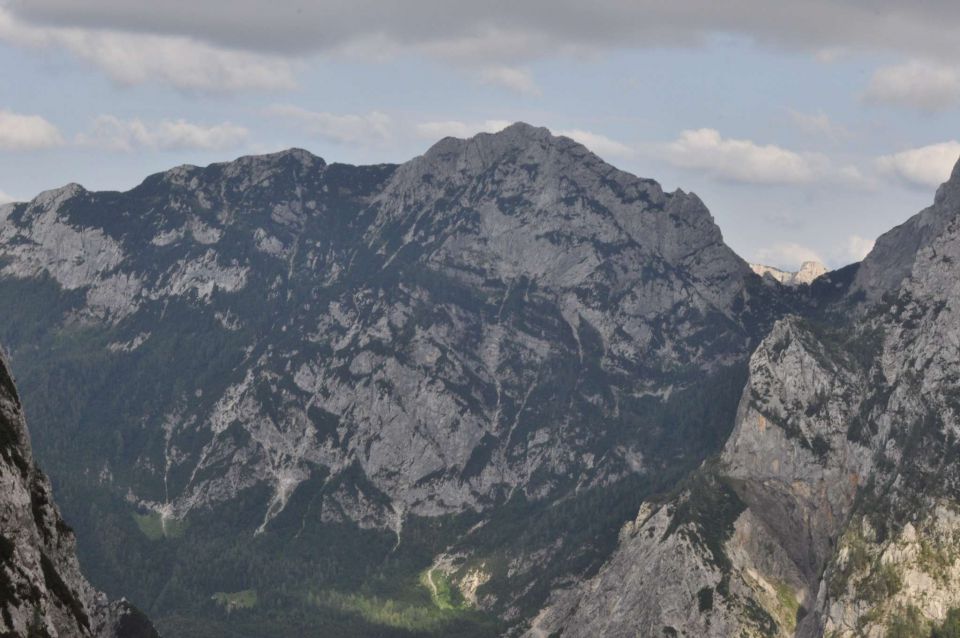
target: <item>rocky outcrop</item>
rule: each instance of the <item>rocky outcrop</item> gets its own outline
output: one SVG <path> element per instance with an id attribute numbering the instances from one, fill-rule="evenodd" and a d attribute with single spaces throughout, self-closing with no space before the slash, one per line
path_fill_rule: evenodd
<path id="1" fill-rule="evenodd" d="M 769 277 L 783 285 L 792 286 L 796 286 L 804 284 L 810 284 L 816 279 L 827 273 L 828 269 L 822 263 L 815 261 L 804 261 L 799 270 L 795 272 L 784 271 L 773 267 L 754 263 L 749 264 L 753 272 L 763 277 Z"/>
<path id="2" fill-rule="evenodd" d="M 871 252 L 865 257 L 859 268 L 853 288 L 870 301 L 878 301 L 885 293 L 896 293 L 913 273 L 915 263 L 921 250 L 930 246 L 941 234 L 954 217 L 957 209 L 960 205 L 960 167 L 955 166 L 951 178 L 938 189 L 933 204 L 897 227 L 880 236 Z"/>
<path id="3" fill-rule="evenodd" d="M 562 629 L 564 636 L 633 636 L 661 627 L 663 635 L 716 636 L 791 636 L 816 599 L 821 572 L 832 552 L 832 544 L 850 512 L 861 478 L 870 473 L 871 453 L 863 444 L 848 440 L 845 426 L 865 386 L 863 371 L 858 361 L 822 344 L 816 330 L 798 317 L 780 320 L 750 359 L 750 374 L 732 434 L 718 459 L 701 468 L 677 494 L 665 501 L 646 503 L 637 519 L 622 530 L 620 547 L 606 566 L 582 588 L 564 594 L 535 621 L 530 635 L 547 635 Z"/>
<path id="4" fill-rule="evenodd" d="M 104 595 L 93 589 L 81 573 L 75 553 L 75 542 L 72 530 L 62 519 L 52 499 L 50 483 L 34 464 L 20 402 L 5 360 L 0 360 L 0 635 L 121 638 L 150 638 L 158 636 L 145 617 L 124 601 L 110 603 Z"/>
<path id="5" fill-rule="evenodd" d="M 644 504 L 636 521 L 624 527 L 619 548 L 597 574 L 575 588 L 558 593 L 531 625 L 529 635 L 604 636 L 650 635 L 851 637 L 855 636 L 926 635 L 946 622 L 956 622 L 960 564 L 955 548 L 959 502 L 957 382 L 960 378 L 960 321 L 955 306 L 960 278 L 960 167 L 938 192 L 935 204 L 884 237 L 860 267 L 849 300 L 818 322 L 794 317 L 780 320 L 751 357 L 749 378 L 732 433 L 718 459 L 701 467 L 673 497 Z"/>

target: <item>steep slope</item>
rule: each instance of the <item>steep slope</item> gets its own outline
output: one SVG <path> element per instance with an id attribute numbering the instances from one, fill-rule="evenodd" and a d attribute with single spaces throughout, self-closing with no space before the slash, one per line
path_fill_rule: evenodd
<path id="1" fill-rule="evenodd" d="M 106 597 L 92 588 L 82 575 L 76 558 L 73 532 L 64 522 L 53 502 L 49 482 L 34 464 L 20 401 L 5 361 L 0 358 L 0 636 L 39 636 L 125 638 L 150 638 L 157 635 L 146 618 L 124 601 L 110 604 Z"/>
<path id="2" fill-rule="evenodd" d="M 403 582 L 404 592 L 428 566 L 461 589 L 468 603 L 514 621 L 540 605 L 553 581 L 594 564 L 609 550 L 626 511 L 716 450 L 728 432 L 748 354 L 776 317 L 799 304 L 799 297 L 764 283 L 726 245 L 699 198 L 616 170 L 571 140 L 519 123 L 499 133 L 465 140 L 446 139 L 405 165 L 360 167 L 331 164 L 298 150 L 201 168 L 183 167 L 151 177 L 127 193 L 91 193 L 73 185 L 0 210 L 1 291 L 22 301 L 0 325 L 17 367 L 44 459 L 97 568 L 95 582 L 128 592 L 152 614 L 188 619 L 216 615 L 218 602 L 242 591 L 278 592 L 223 622 L 241 623 L 295 606 L 353 608 L 329 592 L 367 587 L 368 595 L 394 596 L 397 589 L 370 583 Z M 124 565 L 110 559 L 114 542 L 153 576 L 131 583 Z"/>
<path id="3" fill-rule="evenodd" d="M 554 598 L 532 625 L 532 636 L 558 632 L 565 636 L 619 635 L 760 636 L 929 636 L 933 630 L 955 631 L 960 612 L 960 557 L 958 553 L 960 494 L 957 383 L 960 378 L 960 337 L 956 303 L 960 283 L 960 166 L 938 191 L 935 204 L 880 240 L 859 269 L 850 300 L 824 324 L 793 317 L 779 321 L 751 358 L 750 373 L 732 434 L 718 459 L 702 467 L 670 499 L 644 504 L 636 521 L 623 528 L 619 549 L 593 579 Z"/>

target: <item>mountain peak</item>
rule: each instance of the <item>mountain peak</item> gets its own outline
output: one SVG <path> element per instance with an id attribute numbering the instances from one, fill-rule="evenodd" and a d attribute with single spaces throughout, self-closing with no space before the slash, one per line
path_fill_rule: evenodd
<path id="1" fill-rule="evenodd" d="M 553 151 L 574 151 L 569 156 L 579 158 L 590 155 L 589 151 L 580 144 L 568 138 L 554 135 L 550 130 L 544 127 L 536 127 L 523 122 L 517 122 L 496 132 L 482 132 L 468 138 L 446 137 L 437 142 L 422 156 L 428 163 L 441 162 L 449 162 L 452 158 L 460 156 L 467 162 L 461 168 L 472 166 L 486 166 L 501 159 L 525 156 L 525 162 L 538 162 L 544 160 Z"/>
<path id="2" fill-rule="evenodd" d="M 884 293 L 896 291 L 905 278 L 911 274 L 919 252 L 939 238 L 952 221 L 960 215 L 960 160 L 955 164 L 950 178 L 938 188 L 933 204 L 879 237 L 870 253 L 865 257 L 858 271 L 854 290 L 863 293 L 871 300 L 880 299 Z"/>
<path id="3" fill-rule="evenodd" d="M 240 157 L 240 160 L 250 157 L 259 159 L 263 161 L 281 161 L 290 160 L 298 162 L 302 164 L 311 164 L 317 162 L 325 163 L 323 159 L 307 150 L 297 147 L 292 147 L 286 149 L 266 154 Z"/>
<path id="4" fill-rule="evenodd" d="M 935 201 L 936 205 L 942 205 L 950 201 L 955 201 L 960 200 L 960 158 L 953 167 L 950 177 L 937 190 Z"/>
<path id="5" fill-rule="evenodd" d="M 271 153 L 241 156 L 235 160 L 221 164 L 225 169 L 235 168 L 244 169 L 252 167 L 259 168 L 290 167 L 318 168 L 326 165 L 325 160 L 304 149 L 296 147 L 292 147 L 287 149 Z"/>
<path id="6" fill-rule="evenodd" d="M 960 183 L 960 157 L 955 164 L 948 182 L 953 183 Z"/>
<path id="7" fill-rule="evenodd" d="M 66 201 L 87 192 L 85 188 L 79 184 L 72 182 L 61 187 L 44 191 L 39 194 L 32 200 L 31 204 L 44 208 L 56 208 Z"/>
<path id="8" fill-rule="evenodd" d="M 827 267 L 818 261 L 804 261 L 797 272 L 786 271 L 773 267 L 761 264 L 753 263 L 749 264 L 751 268 L 754 272 L 762 277 L 769 277 L 784 285 L 790 286 L 794 286 L 802 284 L 808 284 L 828 271 Z"/>
<path id="9" fill-rule="evenodd" d="M 496 136 L 515 139 L 539 140 L 556 138 L 549 129 L 545 127 L 539 127 L 520 121 L 518 121 L 496 132 L 485 134 Z"/>

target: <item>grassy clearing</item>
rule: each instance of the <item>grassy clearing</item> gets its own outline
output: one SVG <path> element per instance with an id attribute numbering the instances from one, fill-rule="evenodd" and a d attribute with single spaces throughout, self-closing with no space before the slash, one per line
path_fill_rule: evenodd
<path id="1" fill-rule="evenodd" d="M 430 593 L 432 603 L 440 610 L 452 610 L 469 608 L 459 590 L 452 582 L 448 576 L 440 570 L 434 569 L 427 569 L 420 575 L 420 582 Z"/>
<path id="2" fill-rule="evenodd" d="M 133 513 L 133 517 L 140 531 L 150 540 L 159 540 L 165 538 L 177 538 L 182 537 L 187 525 L 185 521 L 180 520 L 173 518 L 168 518 L 164 519 L 159 513 L 153 512 L 146 514 Z"/>
<path id="3" fill-rule="evenodd" d="M 421 604 L 400 601 L 392 598 L 328 590 L 309 594 L 307 599 L 315 606 L 352 615 L 369 624 L 416 634 L 435 635 L 492 636 L 498 633 L 495 621 L 476 611 L 450 606 L 446 602 L 441 606 L 426 600 Z"/>
<path id="4" fill-rule="evenodd" d="M 775 588 L 777 593 L 777 597 L 781 610 L 781 620 L 788 632 L 792 632 L 796 627 L 800 608 L 800 604 L 792 587 L 785 583 L 776 583 Z"/>

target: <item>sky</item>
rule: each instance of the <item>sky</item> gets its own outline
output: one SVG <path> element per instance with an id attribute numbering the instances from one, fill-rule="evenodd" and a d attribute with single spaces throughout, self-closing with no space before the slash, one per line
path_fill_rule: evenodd
<path id="1" fill-rule="evenodd" d="M 929 204 L 960 154 L 960 3 L 940 0 L 845 0 L 786 3 L 779 0 L 495 0 L 464 2 L 457 0 L 0 0 L 0 201 L 23 200 L 72 181 L 96 190 L 126 190 L 153 173 L 186 163 L 199 165 L 297 146 L 335 163 L 401 162 L 420 154 L 445 135 L 465 137 L 522 120 L 577 140 L 617 167 L 699 195 L 711 210 L 727 241 L 743 258 L 793 270 L 810 258 L 837 267 L 861 259 L 876 237 Z"/>

